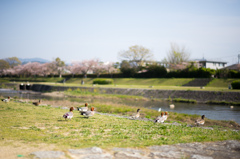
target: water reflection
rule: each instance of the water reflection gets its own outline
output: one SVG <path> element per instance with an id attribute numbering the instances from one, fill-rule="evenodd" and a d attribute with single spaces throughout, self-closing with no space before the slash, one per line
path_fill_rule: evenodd
<path id="1" fill-rule="evenodd" d="M 172 110 L 169 106 L 171 103 L 164 101 L 145 101 L 131 100 L 121 99 L 117 100 L 113 98 L 114 99 L 99 99 L 91 97 L 87 98 L 89 99 L 83 98 L 67 98 L 68 99 L 67 100 L 80 102 L 82 103 L 86 102 L 93 103 L 99 103 L 97 102 L 106 103 L 113 103 L 122 104 L 130 106 L 144 107 L 147 108 L 157 110 L 158 110 L 160 107 L 162 111 L 177 112 L 179 113 L 204 115 L 207 117 L 206 118 L 218 120 L 232 120 L 238 122 L 240 125 L 240 107 L 238 106 L 234 106 L 234 108 L 230 108 L 230 106 L 222 105 L 218 105 L 196 104 L 176 103 L 172 103 L 176 106 Z M 38 92 L 36 92 L 33 94 L 27 91 L 17 91 L 6 89 L 0 89 L 0 95 L 5 97 L 9 96 L 14 97 L 14 96 L 18 97 L 22 99 L 48 99 L 61 100 L 66 99 L 66 98 L 58 97 L 45 96 Z"/>

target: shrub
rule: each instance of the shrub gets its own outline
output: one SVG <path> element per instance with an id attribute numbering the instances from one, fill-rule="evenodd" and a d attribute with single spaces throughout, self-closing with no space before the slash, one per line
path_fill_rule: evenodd
<path id="1" fill-rule="evenodd" d="M 232 89 L 240 89 L 240 81 L 238 80 L 239 81 L 234 81 L 231 83 L 232 87 Z"/>
<path id="2" fill-rule="evenodd" d="M 93 84 L 113 84 L 113 80 L 111 79 L 94 79 L 93 82 Z"/>

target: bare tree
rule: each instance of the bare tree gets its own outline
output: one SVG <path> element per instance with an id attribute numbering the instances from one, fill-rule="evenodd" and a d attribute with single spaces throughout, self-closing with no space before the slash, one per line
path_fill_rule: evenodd
<path id="1" fill-rule="evenodd" d="M 144 61 L 151 60 L 153 58 L 153 54 L 150 51 L 150 50 L 142 46 L 136 45 L 129 47 L 129 50 L 125 51 L 120 51 L 118 55 L 121 60 L 126 60 L 130 62 L 135 63 L 135 65 L 140 66 L 142 66 L 142 64 Z"/>
<path id="2" fill-rule="evenodd" d="M 167 58 L 166 57 L 163 61 L 170 64 L 181 64 L 183 62 L 187 62 L 189 59 L 190 55 L 184 46 L 180 47 L 179 45 L 175 43 L 171 43 L 171 49 L 168 51 Z"/>

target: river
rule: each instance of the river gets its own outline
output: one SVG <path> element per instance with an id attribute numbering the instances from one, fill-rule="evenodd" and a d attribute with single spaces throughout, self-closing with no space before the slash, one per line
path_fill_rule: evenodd
<path id="1" fill-rule="evenodd" d="M 234 106 L 234 108 L 230 108 L 230 106 L 222 105 L 197 104 L 179 103 L 173 103 L 175 106 L 175 108 L 170 110 L 169 103 L 165 101 L 147 101 L 129 100 L 129 101 L 125 99 L 114 101 L 109 101 L 110 99 L 105 100 L 103 99 L 94 99 L 93 97 L 89 97 L 89 99 L 75 98 L 66 98 L 69 100 L 74 101 L 85 102 L 86 100 L 91 103 L 96 102 L 107 103 L 111 102 L 125 105 L 143 107 L 151 109 L 158 110 L 160 107 L 162 111 L 176 112 L 179 113 L 205 115 L 206 117 L 207 118 L 217 120 L 231 120 L 235 121 L 240 124 L 240 106 Z M 30 91 L 16 91 L 8 89 L 0 89 L 0 95 L 5 97 L 9 96 L 13 97 L 15 96 L 24 99 L 46 99 L 63 100 L 63 98 L 47 96 L 45 96 L 40 93 L 30 93 Z"/>

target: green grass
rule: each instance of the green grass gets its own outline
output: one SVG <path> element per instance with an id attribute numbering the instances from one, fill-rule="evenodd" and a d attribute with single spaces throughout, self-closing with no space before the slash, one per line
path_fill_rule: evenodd
<path id="1" fill-rule="evenodd" d="M 238 91 L 240 90 L 236 90 L 228 89 L 229 84 L 236 79 L 214 79 L 205 87 L 203 89 L 199 87 L 183 87 L 181 86 L 193 80 L 193 78 L 114 78 L 114 84 L 108 85 L 97 85 L 93 86 L 96 88 L 100 87 L 113 88 L 122 88 L 143 89 L 153 89 L 174 90 L 182 90 L 203 91 Z M 81 86 L 81 78 L 72 78 L 66 82 L 65 86 L 74 86 L 93 87 L 92 83 L 94 79 L 92 78 L 85 78 L 83 79 L 85 84 Z M 59 85 L 64 85 L 62 84 L 56 84 Z M 50 84 L 52 83 L 47 83 Z"/>
<path id="2" fill-rule="evenodd" d="M 236 90 L 228 89 L 229 84 L 233 81 L 238 79 L 214 79 L 206 86 L 203 89 L 199 87 L 185 87 L 181 86 L 193 80 L 193 78 L 113 78 L 114 82 L 113 83 L 115 84 L 105 85 L 94 85 L 93 87 L 93 82 L 95 78 L 71 78 L 64 83 L 64 84 L 59 82 L 63 80 L 63 78 L 57 78 L 59 77 L 51 78 L 38 77 L 36 78 L 2 78 L 1 77 L 0 82 L 6 82 L 11 80 L 11 82 L 15 81 L 17 83 L 25 82 L 29 81 L 32 84 L 36 83 L 37 84 L 43 84 L 59 86 L 71 86 L 88 87 L 92 87 L 99 88 L 97 87 L 116 88 L 122 88 L 143 89 L 152 89 L 173 90 L 182 90 L 203 91 L 240 91 L 240 90 Z M 84 85 L 80 85 L 82 80 L 84 80 Z"/>
<path id="3" fill-rule="evenodd" d="M 214 79 L 206 86 L 209 87 L 221 87 L 228 88 L 228 86 L 234 81 L 238 79 Z"/>
<path id="4" fill-rule="evenodd" d="M 197 103 L 197 101 L 192 99 L 186 99 L 178 98 L 174 98 L 171 100 L 175 102 L 188 103 Z"/>
<path id="5" fill-rule="evenodd" d="M 114 84 L 115 85 L 125 85 L 130 86 L 128 85 L 149 86 L 181 86 L 186 83 L 190 82 L 190 81 L 194 79 L 190 78 L 191 79 L 184 78 L 113 78 Z M 72 78 L 66 82 L 68 83 L 72 83 L 76 84 L 76 83 L 80 84 L 82 79 Z M 85 78 L 83 79 L 85 84 L 90 85 L 92 84 L 94 79 L 90 78 Z"/>
<path id="6" fill-rule="evenodd" d="M 142 148 L 153 145 L 174 144 L 178 143 L 199 142 L 210 141 L 233 140 L 240 140 L 239 133 L 226 128 L 226 132 L 218 128 L 212 130 L 204 129 L 197 127 L 187 127 L 187 123 L 183 123 L 179 126 L 163 124 L 158 124 L 148 121 L 131 120 L 117 117 L 101 115 L 96 114 L 88 119 L 80 116 L 78 112 L 74 110 L 74 117 L 72 120 L 66 121 L 61 117 L 67 110 L 45 106 L 33 106 L 32 104 L 24 103 L 17 103 L 12 101 L 9 103 L 0 102 L 0 137 L 6 140 L 10 140 L 18 142 L 23 142 L 31 145 L 44 143 L 47 144 L 55 144 L 59 149 L 74 148 L 79 148 L 97 146 L 102 148 L 121 147 L 137 147 Z M 95 103 L 94 107 L 99 111 L 106 112 L 119 113 L 128 114 L 128 112 L 135 112 L 135 108 L 120 106 L 103 105 Z M 176 121 L 182 123 L 178 120 L 185 120 L 184 118 L 195 121 L 194 120 L 197 116 L 191 116 L 184 114 L 170 113 L 169 123 Z M 152 116 L 159 115 L 157 111 L 142 109 L 146 116 Z M 209 120 L 206 124 L 209 124 L 213 121 Z"/>
<path id="7" fill-rule="evenodd" d="M 78 88 L 74 90 L 70 89 L 66 90 L 68 91 L 64 91 L 64 94 L 72 96 L 80 96 L 78 97 L 82 96 L 80 97 L 87 96 L 91 96 L 109 98 L 121 98 L 136 99 L 136 98 L 139 99 L 146 99 L 145 97 L 139 96 L 123 95 L 114 94 L 108 95 L 110 94 L 104 94 L 102 93 L 100 94 L 97 88 L 93 90 L 93 92 L 88 91 L 88 90 Z"/>
<path id="8" fill-rule="evenodd" d="M 182 86 L 182 85 L 187 83 L 193 80 L 191 77 L 190 79 L 184 78 L 117 78 L 115 79 L 114 80 L 114 84 L 119 85 L 137 85 L 154 86 Z"/>
<path id="9" fill-rule="evenodd" d="M 29 77 L 23 78 L 25 77 L 20 78 L 16 78 L 4 77 L 5 78 L 1 78 L 0 81 L 0 82 L 4 83 L 2 82 L 59 82 L 63 80 L 65 78 L 54 77 L 56 78 L 52 77 Z"/>

